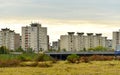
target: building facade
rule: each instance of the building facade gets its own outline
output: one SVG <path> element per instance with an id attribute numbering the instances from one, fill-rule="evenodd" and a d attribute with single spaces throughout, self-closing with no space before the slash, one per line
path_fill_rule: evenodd
<path id="1" fill-rule="evenodd" d="M 10 50 L 14 50 L 20 47 L 20 38 L 19 40 L 20 35 L 15 33 L 14 31 L 7 28 L 3 29 L 0 31 L 0 47 L 3 46 L 7 47 L 6 48 Z"/>
<path id="2" fill-rule="evenodd" d="M 60 49 L 63 51 L 75 51 L 75 39 L 74 32 L 68 32 L 68 35 L 61 35 L 60 38 Z"/>
<path id="3" fill-rule="evenodd" d="M 58 51 L 59 49 L 60 51 L 60 40 L 56 41 L 53 41 L 52 44 L 52 50 Z"/>
<path id="4" fill-rule="evenodd" d="M 33 48 L 31 49 L 35 51 L 35 52 L 39 52 L 40 50 L 43 51 L 47 51 L 48 49 L 48 43 L 47 28 L 45 27 L 41 27 L 41 24 L 37 23 L 33 23 L 31 24 L 29 25 L 31 26 L 22 27 L 22 47 L 25 51 L 26 50 L 29 48 Z"/>
<path id="5" fill-rule="evenodd" d="M 81 51 L 85 49 L 85 36 L 83 34 L 85 33 L 77 33 L 77 35 L 75 35 L 75 49 L 76 47 L 75 51 Z"/>
<path id="6" fill-rule="evenodd" d="M 82 51 L 90 49 L 88 48 L 93 48 L 98 46 L 107 47 L 106 43 L 107 45 L 107 37 L 102 37 L 102 34 L 99 34 L 93 35 L 93 33 L 87 33 L 87 36 L 82 35 L 85 33 L 81 32 L 83 33 L 77 33 L 77 35 L 74 35 L 74 32 L 68 32 L 68 35 L 61 35 L 60 40 L 60 48 L 61 50 L 72 51 Z"/>
<path id="7" fill-rule="evenodd" d="M 120 45 L 120 31 L 115 31 L 117 32 L 113 32 L 113 39 L 112 43 L 112 47 L 115 51 L 117 49 L 117 45 Z"/>
<path id="8" fill-rule="evenodd" d="M 112 45 L 112 41 L 113 40 L 109 39 L 107 41 L 107 48 L 112 51 L 113 51 Z"/>
<path id="9" fill-rule="evenodd" d="M 21 45 L 21 38 L 20 34 L 15 34 L 14 39 L 15 37 L 14 41 L 15 45 L 15 49 L 18 49 Z"/>

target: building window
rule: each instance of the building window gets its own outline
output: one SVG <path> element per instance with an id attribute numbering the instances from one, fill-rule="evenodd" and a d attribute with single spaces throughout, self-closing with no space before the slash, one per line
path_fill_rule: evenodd
<path id="1" fill-rule="evenodd" d="M 72 48 L 71 49 L 72 51 Z"/>

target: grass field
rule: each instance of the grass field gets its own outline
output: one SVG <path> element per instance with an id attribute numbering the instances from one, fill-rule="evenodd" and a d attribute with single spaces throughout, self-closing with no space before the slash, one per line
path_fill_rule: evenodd
<path id="1" fill-rule="evenodd" d="M 120 61 L 91 61 L 90 63 L 86 63 L 72 64 L 68 63 L 65 61 L 59 61 L 59 62 L 55 64 L 54 63 L 52 67 L 43 68 L 39 67 L 8 67 L 0 68 L 0 75 L 120 75 Z"/>

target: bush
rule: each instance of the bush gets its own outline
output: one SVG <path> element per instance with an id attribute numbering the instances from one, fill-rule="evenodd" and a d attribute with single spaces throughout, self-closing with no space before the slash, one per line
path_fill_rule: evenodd
<path id="1" fill-rule="evenodd" d="M 8 54 L 0 54 L 0 61 L 5 60 L 12 60 L 17 59 L 18 55 Z"/>
<path id="2" fill-rule="evenodd" d="M 21 55 L 17 58 L 21 61 L 26 61 L 26 57 Z"/>
<path id="3" fill-rule="evenodd" d="M 0 49 L 0 54 L 8 54 L 9 52 L 9 51 L 5 46 L 1 46 Z"/>
<path id="4" fill-rule="evenodd" d="M 20 66 L 26 67 L 27 66 L 32 67 L 36 67 L 38 64 L 38 62 L 23 62 L 19 64 L 21 65 Z"/>
<path id="5" fill-rule="evenodd" d="M 37 55 L 38 54 L 21 54 L 23 55 L 19 55 L 17 59 L 18 59 L 22 61 L 32 61 L 36 59 Z"/>
<path id="6" fill-rule="evenodd" d="M 20 61 L 18 60 L 5 60 L 3 61 L 4 60 L 0 61 L 0 67 L 14 67 L 19 65 Z"/>
<path id="7" fill-rule="evenodd" d="M 67 57 L 67 61 L 71 63 L 78 63 L 79 61 L 79 56 L 75 54 L 72 54 Z"/>
<path id="8" fill-rule="evenodd" d="M 20 66 L 25 67 L 38 67 L 36 66 L 41 67 L 52 67 L 52 63 L 50 62 L 23 62 L 19 64 Z"/>
<path id="9" fill-rule="evenodd" d="M 48 62 L 38 62 L 40 63 L 36 66 L 41 67 L 52 67 L 52 64 Z"/>
<path id="10" fill-rule="evenodd" d="M 106 56 L 98 55 L 94 55 L 89 58 L 89 59 L 93 61 L 109 61 L 114 60 L 114 57 L 112 56 Z"/>
<path id="11" fill-rule="evenodd" d="M 39 54 L 35 60 L 38 61 L 51 61 L 52 59 L 53 58 L 45 54 Z"/>
<path id="12" fill-rule="evenodd" d="M 88 57 L 84 56 L 86 57 L 81 57 L 80 60 L 82 62 L 89 63 L 90 62 L 89 57 Z"/>
<path id="13" fill-rule="evenodd" d="M 52 58 L 52 63 L 57 63 L 59 61 L 56 59 Z"/>

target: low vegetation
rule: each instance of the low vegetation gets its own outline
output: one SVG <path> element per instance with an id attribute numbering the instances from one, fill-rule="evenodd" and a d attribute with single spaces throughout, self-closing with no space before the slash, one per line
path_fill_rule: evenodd
<path id="1" fill-rule="evenodd" d="M 0 57 L 0 75 L 119 75 L 120 61 L 115 59 L 113 56 L 105 56 L 95 55 L 87 57 L 88 56 L 79 56 L 75 54 L 72 54 L 68 56 L 66 61 L 58 61 L 47 55 L 43 54 L 25 54 L 19 55 L 5 54 L 1 54 Z"/>
<path id="2" fill-rule="evenodd" d="M 113 56 L 107 56 L 99 55 L 87 56 L 83 56 L 79 57 L 79 56 L 75 54 L 72 54 L 67 57 L 67 61 L 70 63 L 78 63 L 82 62 L 89 63 L 91 61 L 107 61 L 118 60 L 120 59 L 117 59 Z"/>
<path id="3" fill-rule="evenodd" d="M 98 47 L 90 48 L 89 47 L 88 51 L 107 51 L 107 48 L 102 46 L 96 46 Z"/>
<path id="4" fill-rule="evenodd" d="M 57 63 L 52 65 L 52 67 L 46 67 L 48 68 L 44 67 L 46 68 L 42 67 L 33 67 L 29 66 L 23 67 L 10 67 L 2 68 L 1 66 L 0 71 L 0 75 L 119 75 L 120 73 L 120 69 L 119 71 L 120 65 L 120 61 L 116 61 L 112 60 L 114 61 L 91 61 L 91 63 L 86 63 L 82 62 L 78 64 L 66 63 L 66 61 L 60 61 Z M 26 63 L 31 64 L 31 61 L 30 63 L 28 62 Z M 48 62 L 47 60 L 46 62 Z M 41 63 L 43 63 L 42 61 Z M 32 64 L 34 64 L 33 62 Z"/>
<path id="5" fill-rule="evenodd" d="M 0 49 L 0 54 L 8 54 L 9 52 L 9 51 L 5 46 L 1 46 Z"/>
<path id="6" fill-rule="evenodd" d="M 72 54 L 67 57 L 67 61 L 71 63 L 78 63 L 79 61 L 79 56 L 75 54 Z"/>
<path id="7" fill-rule="evenodd" d="M 51 57 L 45 54 L 37 54 L 31 53 L 33 54 L 25 54 L 19 55 L 5 54 L 1 54 L 0 57 L 0 67 L 14 67 L 18 66 L 19 68 L 19 66 L 24 67 L 28 67 L 26 66 L 33 67 L 52 67 L 56 62 L 57 64 L 58 60 L 54 59 Z M 112 56 L 105 56 L 95 55 L 87 57 L 88 56 L 83 56 L 79 57 L 79 56 L 75 54 L 72 54 L 68 56 L 66 60 L 67 60 L 68 63 L 76 64 L 83 63 L 91 63 L 93 61 L 108 61 L 117 60 Z"/>
<path id="8" fill-rule="evenodd" d="M 21 63 L 19 62 L 21 61 L 17 60 L 13 59 L 15 60 L 6 60 L 0 61 L 0 67 L 15 67 L 19 65 Z"/>
<path id="9" fill-rule="evenodd" d="M 36 54 L 25 54 L 19 55 L 5 54 L 1 54 L 0 57 L 0 67 L 13 67 L 18 66 L 27 67 L 25 66 L 34 67 L 51 67 L 53 63 L 57 63 L 57 60 L 56 60 L 49 56 L 45 54 L 38 54 L 40 55 Z M 48 61 L 51 63 L 46 62 Z M 40 63 L 41 62 L 43 63 Z"/>
<path id="10" fill-rule="evenodd" d="M 98 55 L 94 55 L 88 58 L 92 61 L 106 61 L 117 60 L 117 58 L 116 60 L 114 56 L 108 56 Z"/>
<path id="11" fill-rule="evenodd" d="M 45 54 L 40 54 L 35 58 L 35 61 L 41 62 L 40 61 L 42 62 L 45 61 L 51 61 L 52 59 L 53 58 Z"/>

